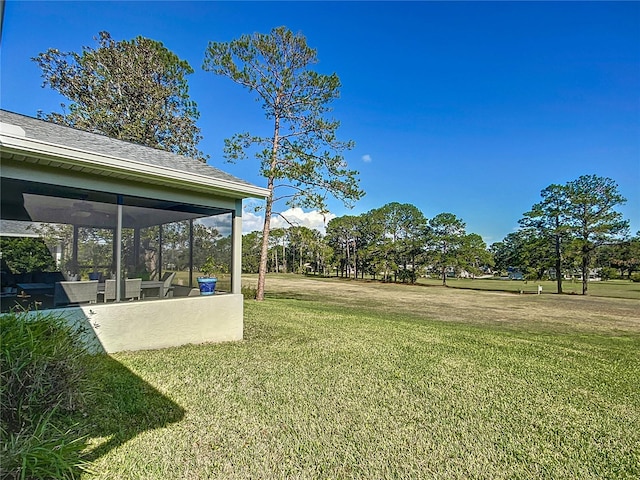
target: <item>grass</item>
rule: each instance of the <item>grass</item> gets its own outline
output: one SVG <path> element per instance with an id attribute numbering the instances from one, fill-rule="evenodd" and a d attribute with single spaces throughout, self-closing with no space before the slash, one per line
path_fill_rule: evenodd
<path id="1" fill-rule="evenodd" d="M 480 290 L 532 293 L 537 293 L 537 286 L 541 284 L 544 293 L 557 293 L 557 285 L 555 281 L 527 281 L 492 279 L 447 279 L 448 287 Z M 610 280 L 606 281 L 593 281 L 588 284 L 588 295 L 593 296 L 620 298 L 630 298 L 640 300 L 640 283 L 627 280 Z M 582 294 L 582 281 L 564 280 L 563 285 L 563 294 Z M 442 279 L 426 279 L 422 278 L 417 282 L 423 285 L 438 286 L 442 284 Z"/>
<path id="2" fill-rule="evenodd" d="M 392 478 L 466 479 L 471 478 L 640 478 L 640 320 L 635 300 L 544 295 L 518 295 L 467 290 L 401 286 L 277 275 L 268 279 L 270 297 L 264 302 L 245 302 L 245 341 L 122 354 L 100 358 L 102 375 L 109 380 L 103 392 L 107 407 L 90 418 L 105 435 L 92 440 L 97 452 L 93 473 L 82 478 L 172 479 L 195 478 L 245 479 Z M 127 382 L 139 382 L 132 394 Z"/>

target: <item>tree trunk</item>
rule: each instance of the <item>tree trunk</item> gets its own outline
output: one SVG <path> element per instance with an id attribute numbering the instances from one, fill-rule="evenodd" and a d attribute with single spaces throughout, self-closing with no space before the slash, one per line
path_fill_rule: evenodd
<path id="1" fill-rule="evenodd" d="M 350 257 L 350 253 L 349 242 L 347 239 L 346 246 L 346 273 L 348 278 L 350 278 L 351 274 Z"/>
<path id="2" fill-rule="evenodd" d="M 355 244 L 354 245 L 354 276 L 356 280 L 358 279 L 359 267 L 359 262 L 358 255 Z"/>
<path id="3" fill-rule="evenodd" d="M 270 223 L 273 206 L 274 177 L 272 173 L 268 177 L 268 183 L 267 187 L 270 195 L 266 198 L 265 216 L 263 230 L 258 282 L 256 296 L 256 301 L 263 301 L 264 299 L 266 276 L 267 270 L 268 252 L 270 229 Z M 272 154 L 270 166 L 273 173 L 277 163 L 277 157 L 279 137 L 279 127 L 280 119 L 277 115 L 274 120 L 274 132 L 272 148 Z"/>
<path id="4" fill-rule="evenodd" d="M 269 178 L 268 186 L 270 194 L 266 201 L 265 216 L 263 230 L 259 271 L 258 283 L 256 295 L 256 300 L 260 301 L 264 300 L 265 285 L 266 277 L 268 254 L 268 248 L 270 228 L 270 222 L 273 204 L 273 179 Z M 277 267 L 277 260 L 276 262 L 276 269 Z"/>
<path id="5" fill-rule="evenodd" d="M 274 271 L 276 274 L 279 270 L 278 252 L 277 248 L 275 248 L 273 249 L 275 262 L 274 261 L 275 268 L 274 266 Z"/>
<path id="6" fill-rule="evenodd" d="M 291 273 L 295 273 L 295 270 L 294 272 L 296 262 L 295 257 L 296 250 L 295 248 L 291 248 L 290 251 L 292 259 L 291 260 Z"/>
<path id="7" fill-rule="evenodd" d="M 559 294 L 563 294 L 562 285 L 562 274 L 561 267 L 562 269 L 561 247 L 561 243 L 560 236 L 556 234 L 555 242 L 556 264 L 555 266 L 556 270 L 557 292 Z"/>
<path id="8" fill-rule="evenodd" d="M 287 273 L 287 266 L 288 264 L 286 254 L 286 248 L 284 242 L 284 237 L 283 239 L 282 252 L 283 272 L 283 273 Z"/>
<path id="9" fill-rule="evenodd" d="M 582 262 L 582 294 L 587 295 L 588 287 L 589 271 L 588 273 L 590 260 L 589 256 L 589 252 L 583 249 Z"/>

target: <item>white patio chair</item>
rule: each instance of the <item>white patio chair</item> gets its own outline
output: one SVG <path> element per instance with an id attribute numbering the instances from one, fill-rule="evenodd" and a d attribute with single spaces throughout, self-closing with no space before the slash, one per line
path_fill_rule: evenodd
<path id="1" fill-rule="evenodd" d="M 104 303 L 107 303 L 108 300 L 116 300 L 116 279 L 109 279 L 104 281 L 104 291 L 98 293 L 102 293 L 104 297 Z"/>
<path id="2" fill-rule="evenodd" d="M 173 297 L 173 289 L 172 285 L 171 285 L 174 278 L 175 278 L 176 272 L 166 272 L 163 276 L 164 285 L 163 290 L 164 288 L 164 297 Z"/>
<path id="3" fill-rule="evenodd" d="M 141 292 L 142 278 L 135 278 L 133 279 L 125 279 L 125 291 L 124 298 L 133 300 L 134 298 L 139 300 L 141 296 Z"/>
<path id="4" fill-rule="evenodd" d="M 61 305 L 81 303 L 97 303 L 98 281 L 94 281 L 68 281 L 56 282 L 54 288 L 54 297 L 53 301 L 54 307 Z"/>

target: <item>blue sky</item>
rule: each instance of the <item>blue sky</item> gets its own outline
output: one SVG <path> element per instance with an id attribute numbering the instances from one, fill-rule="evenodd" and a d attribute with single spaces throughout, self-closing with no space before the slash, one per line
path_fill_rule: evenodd
<path id="1" fill-rule="evenodd" d="M 245 161 L 232 166 L 222 160 L 223 139 L 239 132 L 269 133 L 269 126 L 252 94 L 226 79 L 200 69 L 208 41 L 228 41 L 253 32 L 265 33 L 280 25 L 304 34 L 319 56 L 318 71 L 337 74 L 342 81 L 341 98 L 334 103 L 333 116 L 342 122 L 338 137 L 355 141 L 356 147 L 345 155 L 350 167 L 360 171 L 361 186 L 368 194 L 350 211 L 337 202 L 329 203 L 332 215 L 359 214 L 393 201 L 414 204 L 429 218 L 450 211 L 466 222 L 468 232 L 479 233 L 489 245 L 516 229 L 518 218 L 540 199 L 540 191 L 552 183 L 564 183 L 589 173 L 614 178 L 628 202 L 619 208 L 635 233 L 640 229 L 640 2 L 173 2 L 169 1 L 111 2 L 6 1 L 1 55 L 0 102 L 1 108 L 35 117 L 38 110 L 59 112 L 60 97 L 41 86 L 40 70 L 30 58 L 49 48 L 79 52 L 83 45 L 95 47 L 95 35 L 105 29 L 117 40 L 143 36 L 160 41 L 196 70 L 189 78 L 191 98 L 198 104 L 203 139 L 199 147 L 211 156 L 210 164 L 264 187 L 255 162 Z M 258 219 L 247 213 L 248 224 Z"/>

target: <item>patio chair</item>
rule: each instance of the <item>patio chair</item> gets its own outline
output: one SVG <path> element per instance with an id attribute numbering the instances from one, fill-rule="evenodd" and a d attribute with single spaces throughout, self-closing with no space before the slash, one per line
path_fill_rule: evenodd
<path id="1" fill-rule="evenodd" d="M 102 293 L 104 297 L 104 303 L 107 303 L 108 300 L 116 300 L 116 279 L 109 279 L 104 281 L 104 290 L 98 293 Z"/>
<path id="2" fill-rule="evenodd" d="M 56 282 L 54 288 L 54 297 L 53 301 L 54 307 L 61 305 L 81 303 L 97 303 L 98 284 L 98 280 L 93 281 L 66 281 Z"/>
<path id="3" fill-rule="evenodd" d="M 132 279 L 125 279 L 125 291 L 124 298 L 133 300 L 134 298 L 139 300 L 141 297 L 141 292 L 142 278 L 136 278 Z"/>
<path id="4" fill-rule="evenodd" d="M 174 278 L 175 278 L 176 272 L 166 272 L 163 276 L 162 280 L 164 283 L 164 297 L 173 297 L 173 286 L 171 285 Z"/>

